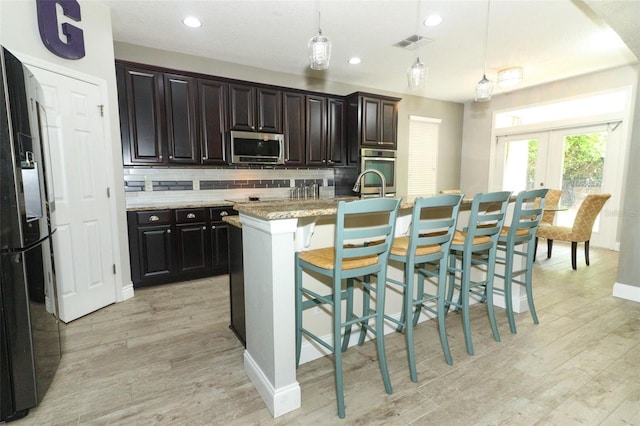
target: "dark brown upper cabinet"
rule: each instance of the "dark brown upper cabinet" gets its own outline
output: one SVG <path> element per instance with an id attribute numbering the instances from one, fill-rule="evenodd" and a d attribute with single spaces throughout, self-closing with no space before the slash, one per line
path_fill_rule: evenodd
<path id="1" fill-rule="evenodd" d="M 329 166 L 341 165 L 345 163 L 346 151 L 345 101 L 340 98 L 335 98 L 313 95 L 306 95 L 306 165 Z"/>
<path id="2" fill-rule="evenodd" d="M 350 148 L 350 163 L 355 163 L 352 158 L 359 146 L 364 147 L 373 147 L 391 149 L 397 149 L 397 132 L 398 106 L 400 99 L 357 92 L 348 97 Z"/>
<path id="3" fill-rule="evenodd" d="M 119 103 L 121 126 L 121 135 L 123 147 L 123 160 L 125 165 L 156 164 L 162 164 L 165 160 L 166 137 L 163 108 L 164 100 L 162 93 L 163 83 L 163 73 L 156 72 L 119 65 L 116 69 L 119 98 Z"/>
<path id="4" fill-rule="evenodd" d="M 273 89 L 240 84 L 229 84 L 229 108 L 230 130 L 253 131 L 271 133 L 282 133 L 282 106 L 281 93 L 278 89 Z"/>
<path id="5" fill-rule="evenodd" d="M 179 163 L 196 164 L 200 162 L 200 146 L 197 125 L 197 116 L 196 109 L 197 103 L 196 80 L 192 78 L 173 74 L 164 74 L 164 89 L 167 130 L 167 143 L 168 147 L 167 162 L 172 163 Z"/>
<path id="6" fill-rule="evenodd" d="M 116 64 L 123 150 L 123 161 L 125 166 L 145 165 L 196 164 L 226 164 L 227 83 L 214 80 L 196 78 L 179 74 L 158 72 L 121 64 Z"/>
<path id="7" fill-rule="evenodd" d="M 306 139 L 305 116 L 305 95 L 301 93 L 287 92 L 282 92 L 283 116 L 283 130 L 285 141 L 285 164 L 290 165 L 305 165 L 305 143 Z"/>
<path id="8" fill-rule="evenodd" d="M 226 128 L 226 114 L 227 84 L 213 80 L 198 79 L 198 91 L 200 132 L 202 163 L 207 164 L 225 164 L 227 159 Z"/>

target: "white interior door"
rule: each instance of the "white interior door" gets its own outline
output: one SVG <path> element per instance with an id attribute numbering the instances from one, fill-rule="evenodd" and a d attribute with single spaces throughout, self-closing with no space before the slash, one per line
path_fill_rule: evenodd
<path id="1" fill-rule="evenodd" d="M 111 228 L 106 161 L 106 151 L 100 107 L 102 103 L 99 86 L 39 68 L 30 67 L 43 90 L 45 98 L 56 211 L 55 218 L 56 231 L 53 237 L 54 255 L 58 290 L 59 314 L 61 320 L 68 322 L 115 302 L 116 294 Z"/>

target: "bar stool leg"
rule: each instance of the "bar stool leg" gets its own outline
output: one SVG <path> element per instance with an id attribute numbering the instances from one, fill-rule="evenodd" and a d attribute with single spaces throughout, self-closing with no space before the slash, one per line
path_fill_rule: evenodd
<path id="1" fill-rule="evenodd" d="M 341 293 L 341 282 L 338 280 L 334 280 L 333 287 L 333 336 L 334 360 L 335 368 L 334 368 L 336 384 L 336 396 L 338 408 L 338 415 L 341 419 L 345 417 L 345 408 L 344 397 L 343 380 L 342 351 L 337 349 L 341 347 Z"/>
<path id="2" fill-rule="evenodd" d="M 407 346 L 407 350 L 410 373 L 410 377 L 413 382 L 417 382 L 417 373 L 415 357 L 414 338 L 414 325 L 412 312 L 414 308 L 413 297 L 414 292 L 413 288 L 414 278 L 414 272 L 410 261 L 404 264 L 405 267 L 404 274 L 405 285 L 403 301 L 404 305 L 402 310 L 405 330 L 405 338 Z"/>
<path id="3" fill-rule="evenodd" d="M 515 334 L 517 333 L 513 308 L 512 291 L 514 249 L 513 245 L 508 242 L 505 248 L 505 261 L 504 266 L 505 270 L 504 277 L 504 290 L 505 304 L 511 333 Z"/>
<path id="4" fill-rule="evenodd" d="M 489 250 L 489 255 L 487 269 L 487 273 L 485 291 L 489 317 L 492 330 L 495 341 L 500 342 L 500 338 L 495 317 L 494 305 L 493 298 L 493 286 L 494 276 L 496 257 L 496 251 L 495 247 Z"/>

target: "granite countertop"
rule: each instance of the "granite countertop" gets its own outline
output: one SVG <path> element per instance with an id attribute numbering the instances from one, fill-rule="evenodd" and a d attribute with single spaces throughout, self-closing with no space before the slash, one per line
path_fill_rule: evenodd
<path id="1" fill-rule="evenodd" d="M 242 225 L 240 219 L 238 215 L 234 215 L 230 216 L 226 216 L 221 219 L 225 222 L 229 224 L 238 228 L 242 228 Z"/>
<path id="2" fill-rule="evenodd" d="M 337 205 L 339 201 L 353 201 L 360 198 L 354 197 L 338 197 L 334 198 L 307 200 L 286 200 L 255 202 L 248 202 L 236 203 L 234 208 L 240 213 L 266 220 L 271 220 L 334 215 L 337 213 Z M 400 205 L 400 209 L 412 209 L 416 196 L 410 198 L 403 197 Z M 471 204 L 471 200 L 464 199 L 462 204 Z"/>
<path id="3" fill-rule="evenodd" d="M 334 198 L 307 200 L 276 200 L 257 202 L 240 202 L 235 204 L 234 209 L 243 214 L 259 218 L 265 220 L 272 220 L 336 215 L 337 211 L 337 205 L 339 201 L 352 201 L 360 198 L 355 197 L 339 197 Z M 408 197 L 399 195 L 393 198 L 402 198 L 400 205 L 400 209 L 411 209 L 417 196 Z M 461 204 L 461 210 L 468 210 L 471 206 L 472 202 L 472 198 L 464 198 Z M 426 197 L 434 196 L 435 194 L 422 195 Z M 512 197 L 510 201 L 513 202 L 516 197 Z"/>
<path id="4" fill-rule="evenodd" d="M 207 207 L 222 207 L 233 206 L 236 204 L 232 201 L 205 201 L 173 202 L 168 202 L 151 203 L 147 203 L 143 205 L 135 206 L 129 206 L 125 209 L 128 211 L 159 210 L 168 209 L 202 208 Z"/>

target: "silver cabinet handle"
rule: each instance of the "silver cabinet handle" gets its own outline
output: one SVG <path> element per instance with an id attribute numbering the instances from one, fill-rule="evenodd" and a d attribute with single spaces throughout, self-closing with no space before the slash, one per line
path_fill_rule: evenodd
<path id="1" fill-rule="evenodd" d="M 222 211 L 220 214 L 221 217 L 228 216 L 228 212 L 226 211 Z"/>
<path id="2" fill-rule="evenodd" d="M 149 221 L 152 222 L 158 221 L 160 220 L 158 216 L 154 215 L 153 215 L 149 217 Z"/>
<path id="3" fill-rule="evenodd" d="M 212 231 L 213 230 L 216 229 L 216 226 L 211 226 Z"/>
<path id="4" fill-rule="evenodd" d="M 206 230 L 206 226 L 204 226 L 203 225 L 202 230 Z"/>
<path id="5" fill-rule="evenodd" d="M 168 229 L 167 232 L 167 234 L 171 234 L 171 229 Z"/>
<path id="6" fill-rule="evenodd" d="M 193 213 L 188 213 L 186 217 L 189 219 L 193 219 L 197 216 Z"/>

